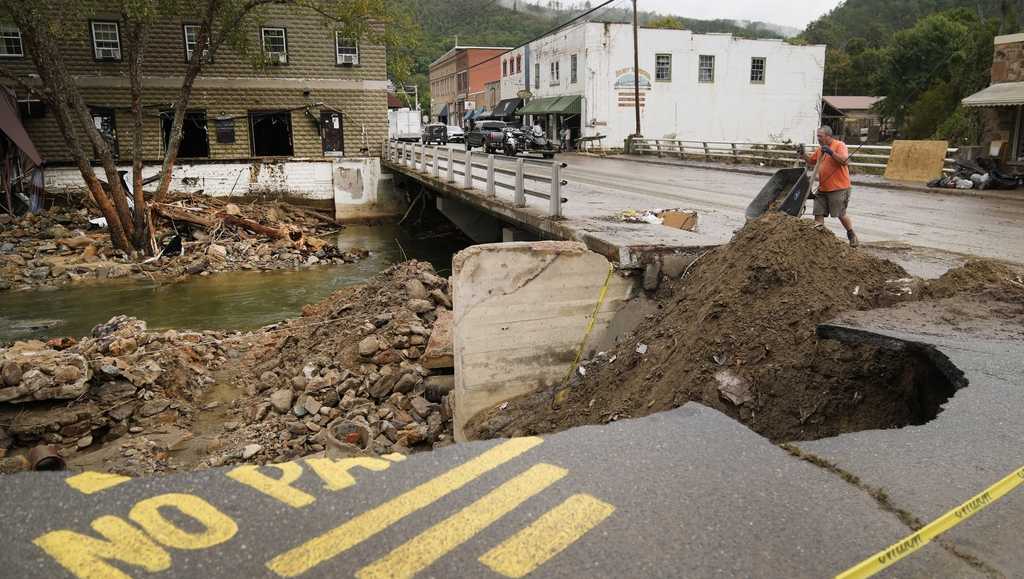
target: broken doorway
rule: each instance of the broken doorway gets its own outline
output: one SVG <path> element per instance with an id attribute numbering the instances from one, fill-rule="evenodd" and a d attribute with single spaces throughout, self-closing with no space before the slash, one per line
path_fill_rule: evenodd
<path id="1" fill-rule="evenodd" d="M 201 158 L 210 156 L 209 140 L 206 111 L 187 111 L 183 120 L 182 133 L 177 155 L 180 158 Z M 168 146 L 173 119 L 173 111 L 164 111 L 161 115 L 163 146 L 165 152 Z"/>
<path id="2" fill-rule="evenodd" d="M 254 111 L 249 113 L 249 120 L 252 150 L 252 155 L 257 157 L 272 156 L 293 156 L 293 150 L 291 116 L 289 111 Z"/>
<path id="3" fill-rule="evenodd" d="M 333 111 L 321 111 L 321 129 L 323 149 L 323 154 L 344 154 L 343 121 L 342 113 Z"/>

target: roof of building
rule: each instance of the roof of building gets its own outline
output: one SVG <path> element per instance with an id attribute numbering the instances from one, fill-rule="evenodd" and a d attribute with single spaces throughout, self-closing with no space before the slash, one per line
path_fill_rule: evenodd
<path id="1" fill-rule="evenodd" d="M 822 96 L 823 100 L 831 106 L 841 111 L 865 110 L 869 109 L 878 102 L 884 99 L 884 97 L 870 96 Z"/>
<path id="2" fill-rule="evenodd" d="M 962 102 L 965 106 L 972 107 L 985 107 L 1010 106 L 1024 104 L 1024 82 L 1009 82 L 994 84 L 978 92 L 963 99 Z"/>
<path id="3" fill-rule="evenodd" d="M 480 50 L 498 50 L 509 51 L 513 49 L 509 47 L 477 46 L 455 46 L 433 62 L 428 66 L 432 67 L 456 54 L 459 51 L 475 49 Z"/>

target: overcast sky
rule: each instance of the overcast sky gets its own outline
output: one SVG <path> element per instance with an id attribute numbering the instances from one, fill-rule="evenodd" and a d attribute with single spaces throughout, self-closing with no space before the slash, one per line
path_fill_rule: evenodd
<path id="1" fill-rule="evenodd" d="M 839 4 L 841 0 L 659 0 L 639 0 L 638 4 L 641 10 L 648 10 L 701 19 L 730 19 L 764 21 L 803 29 L 807 24 Z"/>

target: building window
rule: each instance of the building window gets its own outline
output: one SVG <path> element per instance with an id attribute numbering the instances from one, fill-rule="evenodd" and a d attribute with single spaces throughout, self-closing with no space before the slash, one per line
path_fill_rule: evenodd
<path id="1" fill-rule="evenodd" d="M 24 57 L 22 39 L 20 29 L 13 25 L 7 24 L 0 24 L 0 57 Z"/>
<path id="2" fill-rule="evenodd" d="M 508 75 L 508 61 L 503 59 L 502 64 L 502 77 L 507 77 Z"/>
<path id="3" fill-rule="evenodd" d="M 260 111 L 249 113 L 250 134 L 251 138 L 252 155 L 257 157 L 274 156 L 293 156 L 291 117 L 289 111 Z"/>
<path id="4" fill-rule="evenodd" d="M 550 84 L 553 86 L 559 84 L 560 80 L 560 63 L 557 61 L 550 63 Z"/>
<path id="5" fill-rule="evenodd" d="M 268 60 L 271 64 L 283 64 L 287 63 L 287 49 L 286 28 L 261 28 L 263 51 Z"/>
<path id="6" fill-rule="evenodd" d="M 179 158 L 201 158 L 210 156 L 208 131 L 207 126 L 207 116 L 205 111 L 187 111 L 183 120 L 182 133 L 177 153 Z M 168 147 L 174 114 L 173 110 L 161 112 L 162 134 L 162 140 L 164 151 Z"/>
<path id="7" fill-rule="evenodd" d="M 655 81 L 670 82 L 672 79 L 672 54 L 656 54 L 655 71 Z"/>
<path id="8" fill-rule="evenodd" d="M 516 58 L 516 73 L 518 74 L 522 73 L 522 57 L 523 56 L 519 55 Z"/>
<path id="9" fill-rule="evenodd" d="M 336 31 L 336 63 L 339 65 L 350 65 L 354 66 L 359 64 L 359 51 L 358 44 L 354 39 L 343 36 L 340 31 Z"/>
<path id="10" fill-rule="evenodd" d="M 119 150 L 116 129 L 115 116 L 114 109 L 105 107 L 90 107 L 90 114 L 92 118 L 94 126 L 99 132 L 110 148 L 112 154 L 115 159 L 119 157 Z M 99 158 L 98 152 L 94 150 L 94 157 Z"/>
<path id="11" fill-rule="evenodd" d="M 94 56 L 96 60 L 110 60 L 117 61 L 121 60 L 121 53 L 119 39 L 119 26 L 117 22 L 92 21 L 91 28 L 93 38 Z"/>
<path id="12" fill-rule="evenodd" d="M 712 55 L 699 55 L 699 71 L 698 80 L 702 83 L 713 83 L 715 76 L 715 57 Z"/>
<path id="13" fill-rule="evenodd" d="M 578 55 L 574 54 L 570 58 L 570 83 L 575 84 L 578 82 Z"/>
<path id="14" fill-rule="evenodd" d="M 764 84 L 766 76 L 766 59 L 763 57 L 753 57 L 751 61 L 751 68 L 750 81 L 754 84 Z"/>
<path id="15" fill-rule="evenodd" d="M 534 76 L 535 74 L 534 85 L 535 90 L 540 88 L 540 70 L 541 68 L 539 63 L 535 63 Z"/>
<path id="16" fill-rule="evenodd" d="M 468 74 L 466 70 L 461 72 L 457 73 L 456 77 L 457 81 L 457 92 L 462 93 L 468 92 Z"/>
<path id="17" fill-rule="evenodd" d="M 185 24 L 183 27 L 184 40 L 186 56 L 186 62 L 190 62 L 198 41 L 198 37 L 200 29 L 200 25 Z M 210 58 L 208 49 L 203 49 L 203 55 L 206 62 L 213 62 Z"/>

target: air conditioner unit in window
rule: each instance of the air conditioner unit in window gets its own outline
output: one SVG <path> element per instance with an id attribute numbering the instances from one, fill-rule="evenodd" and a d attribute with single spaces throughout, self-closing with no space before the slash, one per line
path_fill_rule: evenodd
<path id="1" fill-rule="evenodd" d="M 269 60 L 271 64 L 287 64 L 287 57 L 286 53 L 278 52 L 268 53 Z"/>
<path id="2" fill-rule="evenodd" d="M 352 54 L 339 54 L 338 57 L 338 64 L 345 65 L 358 65 L 358 55 Z"/>

